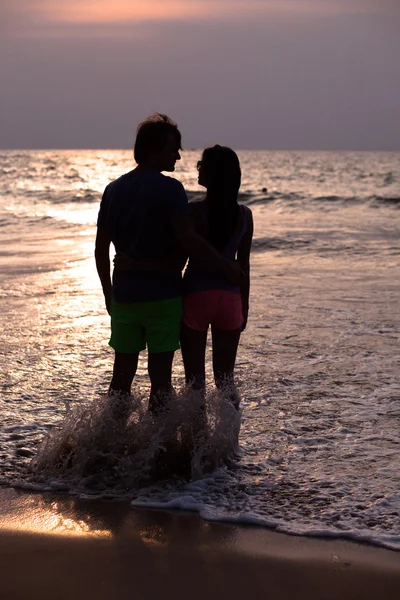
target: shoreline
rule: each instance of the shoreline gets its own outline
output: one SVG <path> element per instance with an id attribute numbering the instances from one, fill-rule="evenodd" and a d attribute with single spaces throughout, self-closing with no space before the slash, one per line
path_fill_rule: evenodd
<path id="1" fill-rule="evenodd" d="M 279 533 L 260 527 L 203 521 L 198 515 L 186 512 L 137 509 L 122 501 L 86 500 L 49 493 L 34 493 L 5 488 L 0 491 L 0 571 L 4 598 L 8 600 L 31 598 L 51 599 L 78 598 L 147 598 L 179 598 L 189 594 L 191 599 L 228 597 L 233 600 L 246 594 L 253 598 L 287 598 L 325 600 L 340 598 L 344 600 L 368 600 L 379 596 L 386 600 L 397 599 L 400 595 L 400 554 L 394 551 L 346 540 L 313 538 Z"/>

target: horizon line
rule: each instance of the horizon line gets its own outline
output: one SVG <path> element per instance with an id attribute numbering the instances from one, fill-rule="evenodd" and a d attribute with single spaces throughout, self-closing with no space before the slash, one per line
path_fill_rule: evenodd
<path id="1" fill-rule="evenodd" d="M 235 151 L 246 151 L 283 152 L 400 152 L 400 147 L 396 149 L 370 148 L 302 148 L 298 147 L 294 148 L 240 148 L 234 147 Z M 133 148 L 113 147 L 30 147 L 8 148 L 0 148 L 0 152 L 50 151 L 128 151 L 133 152 Z M 202 147 L 192 147 L 183 149 L 182 152 L 191 151 L 201 151 L 210 146 L 204 146 Z"/>

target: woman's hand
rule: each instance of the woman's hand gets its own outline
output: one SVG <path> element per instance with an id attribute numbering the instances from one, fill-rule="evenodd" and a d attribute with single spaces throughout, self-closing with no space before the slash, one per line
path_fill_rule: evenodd
<path id="1" fill-rule="evenodd" d="M 242 297 L 242 312 L 244 321 L 241 327 L 241 332 L 243 332 L 246 328 L 248 319 L 249 305 L 248 299 L 244 297 Z"/>

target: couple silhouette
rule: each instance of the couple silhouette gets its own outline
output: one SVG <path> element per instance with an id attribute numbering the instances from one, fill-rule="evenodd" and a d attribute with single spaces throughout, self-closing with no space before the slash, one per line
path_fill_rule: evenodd
<path id="1" fill-rule="evenodd" d="M 104 191 L 98 217 L 95 253 L 96 265 L 102 286 L 107 310 L 111 317 L 111 331 L 110 346 L 116 351 L 109 395 L 129 396 L 137 367 L 139 352 L 148 348 L 148 371 L 151 384 L 149 411 L 158 414 L 166 410 L 173 395 L 172 366 L 175 351 L 181 347 L 187 385 L 205 394 L 205 355 L 208 329 L 211 325 L 213 367 L 215 383 L 238 409 L 240 400 L 234 384 L 234 368 L 240 336 L 246 326 L 249 306 L 250 269 L 249 262 L 253 231 L 253 220 L 250 208 L 238 204 L 241 173 L 239 159 L 232 149 L 218 145 L 206 148 L 197 164 L 199 184 L 207 190 L 204 200 L 189 203 L 183 185 L 176 179 L 161 173 L 174 171 L 182 149 L 182 137 L 177 125 L 165 115 L 156 113 L 139 125 L 134 147 L 135 168 L 109 184 Z M 113 274 L 111 279 L 110 248 L 112 243 L 116 251 Z"/>

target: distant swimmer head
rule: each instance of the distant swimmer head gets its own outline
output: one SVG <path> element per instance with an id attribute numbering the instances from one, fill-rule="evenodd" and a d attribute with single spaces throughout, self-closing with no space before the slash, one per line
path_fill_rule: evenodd
<path id="1" fill-rule="evenodd" d="M 213 193 L 222 200 L 224 197 L 228 196 L 236 201 L 241 182 L 241 171 L 239 159 L 236 153 L 230 148 L 218 145 L 207 148 L 203 151 L 202 157 L 197 166 L 199 173 L 198 181 L 200 185 L 206 187 L 207 191 Z"/>
<path id="2" fill-rule="evenodd" d="M 137 134 L 134 146 L 134 156 L 135 160 L 139 166 L 154 168 L 160 171 L 174 171 L 176 161 L 181 159 L 179 151 L 182 149 L 182 139 L 181 134 L 176 124 L 166 115 L 159 113 L 155 113 L 138 125 Z"/>

